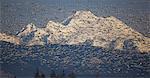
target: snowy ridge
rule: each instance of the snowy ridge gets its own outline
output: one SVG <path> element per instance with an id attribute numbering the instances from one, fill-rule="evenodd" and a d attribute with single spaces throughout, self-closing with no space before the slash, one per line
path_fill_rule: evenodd
<path id="1" fill-rule="evenodd" d="M 33 24 L 32 23 L 28 25 L 20 31 L 17 35 L 21 40 L 23 44 L 26 44 L 27 46 L 36 45 L 55 44 L 67 44 L 71 45 L 74 44 L 79 45 L 87 41 L 90 41 L 92 46 L 96 46 L 113 49 L 122 49 L 126 47 L 128 49 L 137 49 L 141 51 L 142 52 L 150 52 L 150 39 L 144 36 L 138 32 L 134 30 L 130 27 L 128 26 L 118 19 L 112 16 L 108 17 L 98 17 L 91 12 L 89 11 L 77 11 L 76 13 L 70 16 L 65 20 L 61 23 L 53 22 L 54 21 L 49 21 L 45 28 L 38 28 Z"/>
<path id="2" fill-rule="evenodd" d="M 16 44 L 20 44 L 20 40 L 21 42 L 20 38 L 16 37 L 17 36 L 9 35 L 4 33 L 0 33 L 0 41 L 4 41 Z"/>

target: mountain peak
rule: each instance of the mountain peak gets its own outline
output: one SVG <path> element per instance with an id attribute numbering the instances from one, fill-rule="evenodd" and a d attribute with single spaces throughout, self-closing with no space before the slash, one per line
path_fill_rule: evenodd
<path id="1" fill-rule="evenodd" d="M 37 30 L 36 26 L 34 25 L 36 24 L 31 23 L 29 24 L 20 31 L 17 35 L 18 36 L 22 36 L 27 35 L 27 34 Z"/>
<path id="2" fill-rule="evenodd" d="M 92 12 L 88 11 L 77 11 L 76 13 L 70 16 L 65 20 L 61 23 L 50 21 L 48 23 L 45 28 L 37 28 L 33 23 L 29 24 L 24 28 L 21 31 L 17 36 L 20 37 L 21 40 L 28 45 L 37 45 L 52 44 L 56 44 L 56 43 L 60 44 L 79 45 L 82 43 L 86 42 L 88 40 L 92 41 L 92 46 L 97 46 L 107 48 L 109 48 L 111 44 L 112 46 L 115 49 L 123 49 L 123 48 L 127 42 L 125 41 L 130 41 L 134 43 L 136 43 L 135 44 L 141 52 L 149 52 L 150 50 L 148 46 L 149 46 L 150 40 L 149 38 L 145 37 L 141 34 L 130 27 L 115 17 L 111 16 L 107 17 L 99 17 L 93 14 Z"/>
<path id="3" fill-rule="evenodd" d="M 79 25 L 77 24 L 82 24 L 89 23 L 93 21 L 95 21 L 100 18 L 96 16 L 90 11 L 76 11 L 76 13 L 70 16 L 65 20 L 62 22 L 63 25 L 68 26 L 75 26 L 75 24 L 77 28 Z"/>
<path id="4" fill-rule="evenodd" d="M 26 28 L 31 29 L 36 29 L 36 28 L 35 24 L 31 23 L 27 25 Z"/>

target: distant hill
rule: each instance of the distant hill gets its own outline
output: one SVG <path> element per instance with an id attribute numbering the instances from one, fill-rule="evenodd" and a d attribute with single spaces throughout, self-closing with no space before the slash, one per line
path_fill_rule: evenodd
<path id="1" fill-rule="evenodd" d="M 141 53 L 140 51 L 136 50 L 121 50 L 117 49 L 113 50 L 107 49 L 109 48 L 95 47 L 90 45 L 86 42 L 81 45 L 62 45 L 58 44 L 38 45 L 27 46 L 23 45 L 15 45 L 11 43 L 1 41 L 0 44 L 1 67 L 4 71 L 5 70 L 12 72 L 18 77 L 32 77 L 37 67 L 41 68 L 43 72 L 47 75 L 49 75 L 51 71 L 51 70 L 55 70 L 57 72 L 64 70 L 66 74 L 70 72 L 70 71 L 74 71 L 76 74 L 83 75 L 92 75 L 98 73 L 100 74 L 100 77 L 127 77 L 149 77 L 149 65 L 150 61 L 149 59 L 150 53 Z"/>

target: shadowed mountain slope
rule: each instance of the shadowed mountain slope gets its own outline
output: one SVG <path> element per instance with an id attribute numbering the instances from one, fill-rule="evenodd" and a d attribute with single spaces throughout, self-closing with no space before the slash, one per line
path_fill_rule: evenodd
<path id="1" fill-rule="evenodd" d="M 149 57 L 150 53 L 141 53 L 140 51 L 136 50 L 110 50 L 107 48 L 101 48 L 92 46 L 87 42 L 81 44 L 83 45 L 62 45 L 58 44 L 44 45 L 37 45 L 29 46 L 19 45 L 15 45 L 11 43 L 5 42 L 0 42 L 0 48 L 1 54 L 0 52 L 1 60 L 1 68 L 4 70 L 12 72 L 18 77 L 31 77 L 35 71 L 36 68 L 38 67 L 42 69 L 47 76 L 51 72 L 49 71 L 54 70 L 58 72 L 62 70 L 66 70 L 66 74 L 71 71 L 73 71 L 77 74 L 84 75 L 92 75 L 97 73 L 97 72 L 103 77 L 130 77 L 149 77 L 149 66 L 150 62 Z"/>

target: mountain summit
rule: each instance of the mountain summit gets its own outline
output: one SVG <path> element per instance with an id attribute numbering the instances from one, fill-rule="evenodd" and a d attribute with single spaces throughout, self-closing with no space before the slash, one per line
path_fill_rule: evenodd
<path id="1" fill-rule="evenodd" d="M 33 24 L 32 23 L 28 25 L 20 31 L 17 35 L 21 40 L 22 44 L 26 44 L 27 46 L 36 45 L 55 44 L 66 44 L 73 45 L 73 44 L 77 45 L 81 45 L 85 44 L 90 43 L 91 46 L 95 46 L 107 48 L 112 49 L 137 49 L 141 51 L 142 52 L 150 52 L 150 39 L 146 37 L 134 30 L 118 19 L 112 16 L 106 17 L 98 17 L 91 12 L 89 11 L 77 11 L 76 13 L 70 16 L 65 20 L 61 23 L 50 21 L 48 23 L 45 28 L 38 28 Z"/>

